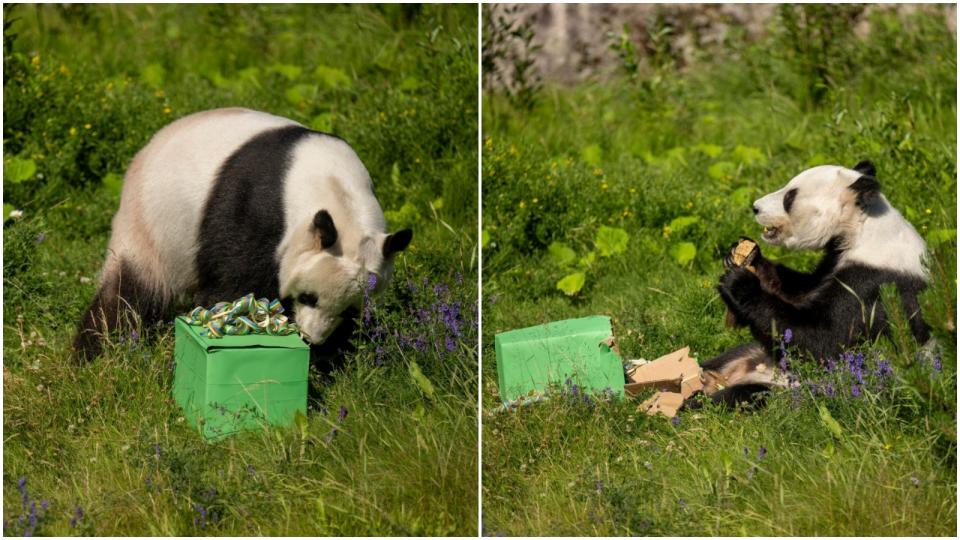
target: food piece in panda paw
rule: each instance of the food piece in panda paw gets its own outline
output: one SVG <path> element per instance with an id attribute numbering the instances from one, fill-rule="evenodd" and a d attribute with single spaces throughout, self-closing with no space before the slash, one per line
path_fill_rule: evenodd
<path id="1" fill-rule="evenodd" d="M 732 261 L 736 266 L 745 268 L 751 272 L 756 274 L 756 269 L 753 264 L 759 253 L 759 249 L 756 242 L 748 238 L 741 237 L 738 243 L 734 248 L 732 252 Z"/>

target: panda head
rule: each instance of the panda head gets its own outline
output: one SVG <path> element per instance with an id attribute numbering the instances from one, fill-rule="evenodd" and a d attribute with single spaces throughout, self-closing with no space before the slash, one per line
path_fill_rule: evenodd
<path id="1" fill-rule="evenodd" d="M 852 169 L 836 166 L 819 166 L 804 171 L 789 181 L 786 186 L 755 201 L 753 205 L 753 211 L 757 222 L 764 227 L 762 237 L 768 243 L 793 249 L 822 249 L 833 237 L 848 237 L 869 216 L 882 212 L 885 202 L 880 192 L 880 187 L 875 177 L 875 167 L 868 161 L 862 161 Z"/>
<path id="2" fill-rule="evenodd" d="M 365 295 L 380 292 L 392 274 L 394 255 L 407 247 L 412 238 L 412 231 L 405 229 L 392 234 L 376 233 L 371 235 L 352 232 L 339 233 L 330 212 L 319 209 L 310 222 L 301 226 L 281 261 L 280 284 L 280 295 L 293 305 L 294 319 L 306 339 L 313 344 L 321 344 L 343 322 L 351 319 L 359 313 Z"/>

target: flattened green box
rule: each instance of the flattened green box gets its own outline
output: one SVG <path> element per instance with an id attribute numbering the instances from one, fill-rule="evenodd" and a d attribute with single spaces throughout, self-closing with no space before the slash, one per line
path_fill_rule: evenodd
<path id="1" fill-rule="evenodd" d="M 559 321 L 498 334 L 495 338 L 495 346 L 500 397 L 505 404 L 532 393 L 542 393 L 550 384 L 564 384 L 568 378 L 588 392 L 601 392 L 609 388 L 617 396 L 624 396 L 624 372 L 621 359 L 604 341 L 612 336 L 610 317 L 592 316 L 583 318 Z"/>
<path id="2" fill-rule="evenodd" d="M 284 336 L 258 335 L 228 336 L 210 339 L 199 335 L 200 327 L 190 325 L 179 316 L 175 322 L 175 369 L 173 390 L 174 398 L 184 410 L 185 416 L 194 426 L 201 425 L 205 438 L 218 438 L 244 429 L 260 427 L 266 423 L 277 425 L 292 424 L 296 410 L 306 414 L 309 359 L 309 347 L 295 334 Z"/>

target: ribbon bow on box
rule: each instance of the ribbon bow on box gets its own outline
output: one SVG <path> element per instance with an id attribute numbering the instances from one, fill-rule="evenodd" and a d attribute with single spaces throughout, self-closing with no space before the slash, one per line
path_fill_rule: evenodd
<path id="1" fill-rule="evenodd" d="M 266 334 L 271 335 L 289 335 L 299 331 L 298 326 L 282 314 L 284 309 L 279 300 L 275 299 L 271 301 L 265 298 L 257 299 L 251 293 L 232 302 L 219 302 L 208 310 L 201 306 L 197 306 L 186 315 L 186 322 L 191 325 L 202 326 L 201 336 L 212 338 L 219 338 L 225 335 Z"/>

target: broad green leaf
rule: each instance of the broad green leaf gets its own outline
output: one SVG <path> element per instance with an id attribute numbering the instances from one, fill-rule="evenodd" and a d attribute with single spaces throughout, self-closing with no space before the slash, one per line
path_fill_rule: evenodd
<path id="1" fill-rule="evenodd" d="M 741 163 L 748 166 L 755 164 L 764 165 L 768 162 L 766 156 L 757 148 L 739 145 L 733 150 L 733 156 Z"/>
<path id="2" fill-rule="evenodd" d="M 591 251 L 579 259 L 578 264 L 581 268 L 587 268 L 591 267 L 596 260 L 596 251 Z"/>
<path id="3" fill-rule="evenodd" d="M 749 187 L 741 187 L 731 193 L 729 197 L 732 203 L 738 208 L 748 206 L 753 198 L 753 188 Z"/>
<path id="4" fill-rule="evenodd" d="M 118 196 L 121 194 L 123 185 L 123 177 L 119 174 L 111 172 L 106 175 L 102 180 L 102 183 L 108 192 L 114 196 Z"/>
<path id="5" fill-rule="evenodd" d="M 583 148 L 580 153 L 581 159 L 586 163 L 592 166 L 599 166 L 602 161 L 602 150 L 600 146 L 596 144 L 590 144 Z"/>
<path id="6" fill-rule="evenodd" d="M 284 64 L 274 64 L 267 69 L 272 72 L 278 73 L 289 81 L 292 81 L 298 78 L 302 72 L 302 68 L 296 65 Z"/>
<path id="7" fill-rule="evenodd" d="M 681 265 L 686 265 L 693 261 L 696 255 L 697 251 L 695 244 L 688 242 L 680 242 L 671 245 L 669 249 L 669 253 L 676 262 Z"/>
<path id="8" fill-rule="evenodd" d="M 16 209 L 13 205 L 4 203 L 6 204 L 3 204 L 3 220 L 5 223 L 8 218 L 9 220 L 10 213 Z"/>
<path id="9" fill-rule="evenodd" d="M 675 233 L 680 232 L 697 223 L 701 220 L 698 216 L 681 216 L 676 218 L 671 221 L 670 226 L 671 231 Z"/>
<path id="10" fill-rule="evenodd" d="M 298 84 L 289 88 L 285 91 L 284 95 L 288 102 L 296 106 L 311 100 L 315 98 L 317 92 L 317 88 L 315 85 L 305 84 Z"/>
<path id="11" fill-rule="evenodd" d="M 946 242 L 948 242 L 956 237 L 957 233 L 956 229 L 936 229 L 929 232 L 926 237 L 927 243 L 934 246 Z"/>
<path id="12" fill-rule="evenodd" d="M 723 151 L 722 147 L 712 144 L 704 143 L 700 143 L 694 146 L 694 150 L 698 151 L 711 158 L 715 158 L 719 156 Z"/>
<path id="13" fill-rule="evenodd" d="M 384 212 L 386 219 L 392 228 L 409 227 L 415 225 L 420 219 L 420 215 L 415 205 L 408 201 L 403 204 L 399 210 L 392 211 L 390 210 Z"/>
<path id="14" fill-rule="evenodd" d="M 140 72 L 141 79 L 151 87 L 157 89 L 161 88 L 164 84 L 166 72 L 164 67 L 157 63 L 152 63 L 143 67 Z"/>
<path id="15" fill-rule="evenodd" d="M 313 118 L 310 123 L 310 127 L 315 130 L 328 133 L 333 132 L 335 114 L 330 112 L 326 112 L 318 115 Z"/>
<path id="16" fill-rule="evenodd" d="M 392 164 L 390 175 L 391 181 L 394 187 L 399 190 L 402 188 L 401 183 L 401 179 L 399 165 L 397 161 Z"/>
<path id="17" fill-rule="evenodd" d="M 581 272 L 575 272 L 563 278 L 557 283 L 556 288 L 560 290 L 569 296 L 576 295 L 583 287 L 585 283 L 585 273 Z"/>
<path id="18" fill-rule="evenodd" d="M 609 227 L 605 226 L 601 226 L 598 231 L 595 243 L 600 255 L 606 257 L 621 253 L 625 251 L 628 243 L 629 237 L 626 231 L 622 229 Z"/>
<path id="19" fill-rule="evenodd" d="M 736 164 L 726 161 L 721 161 L 716 163 L 715 163 L 708 168 L 708 176 L 717 180 L 727 180 L 731 179 L 736 171 Z"/>
<path id="20" fill-rule="evenodd" d="M 353 84 L 350 78 L 342 69 L 321 65 L 314 70 L 314 76 L 317 81 L 330 88 L 348 88 Z"/>
<path id="21" fill-rule="evenodd" d="M 4 178 L 11 183 L 20 183 L 25 181 L 34 179 L 37 168 L 36 163 L 30 159 L 24 159 L 17 157 L 10 157 L 5 160 L 4 167 Z"/>
<path id="22" fill-rule="evenodd" d="M 491 237 L 488 231 L 484 229 L 481 233 L 481 247 L 484 248 L 488 246 L 490 242 L 491 238 Z"/>
<path id="23" fill-rule="evenodd" d="M 402 91 L 416 91 L 422 86 L 422 82 L 416 77 L 411 75 L 403 79 L 400 84 L 398 88 Z"/>
<path id="24" fill-rule="evenodd" d="M 686 164 L 686 149 L 683 147 L 674 147 L 667 151 L 664 157 L 665 161 L 669 163 L 673 163 Z"/>
<path id="25" fill-rule="evenodd" d="M 560 266 L 567 266 L 574 263 L 576 260 L 576 255 L 573 249 L 563 243 L 554 241 L 548 246 L 548 251 L 552 259 Z"/>
<path id="26" fill-rule="evenodd" d="M 832 416 L 830 412 L 825 405 L 821 404 L 818 407 L 821 421 L 830 431 L 838 439 L 842 438 L 842 429 L 840 425 Z"/>
<path id="27" fill-rule="evenodd" d="M 414 361 L 410 359 L 409 366 L 409 372 L 411 377 L 421 391 L 429 398 L 433 398 L 435 390 L 431 382 L 423 373 L 419 365 Z"/>

